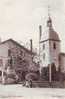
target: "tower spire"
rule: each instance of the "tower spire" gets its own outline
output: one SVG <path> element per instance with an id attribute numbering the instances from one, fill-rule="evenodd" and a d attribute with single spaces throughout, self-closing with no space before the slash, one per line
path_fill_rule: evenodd
<path id="1" fill-rule="evenodd" d="M 48 4 L 48 17 L 50 17 L 50 6 Z"/>
<path id="2" fill-rule="evenodd" d="M 52 20 L 50 16 L 50 6 L 48 4 L 48 16 L 47 25 L 49 28 L 52 27 Z"/>

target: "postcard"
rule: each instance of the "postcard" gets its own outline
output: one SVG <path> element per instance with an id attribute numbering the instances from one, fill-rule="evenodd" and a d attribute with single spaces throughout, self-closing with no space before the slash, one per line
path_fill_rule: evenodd
<path id="1" fill-rule="evenodd" d="M 65 4 L 64 0 L 0 0 L 0 99 L 65 99 L 65 42 L 65 9 Z"/>

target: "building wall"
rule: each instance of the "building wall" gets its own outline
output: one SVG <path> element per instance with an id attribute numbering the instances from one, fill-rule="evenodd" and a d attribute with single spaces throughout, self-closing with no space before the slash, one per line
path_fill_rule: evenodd
<path id="1" fill-rule="evenodd" d="M 8 61 L 8 58 L 9 60 L 10 56 L 8 56 L 8 50 L 11 50 L 11 55 L 13 60 L 14 60 L 13 64 L 14 68 L 19 68 L 17 67 L 21 65 L 18 64 L 20 62 L 17 61 L 17 57 L 20 56 L 23 60 L 25 57 L 25 59 L 28 63 L 29 65 L 32 60 L 32 58 L 31 53 L 30 55 L 27 51 L 26 53 L 26 50 L 25 50 L 21 47 L 14 43 L 10 41 L 7 42 L 0 45 L 0 59 L 3 60 L 3 65 L 5 68 L 8 64 L 7 65 Z M 24 69 L 23 66 L 21 66 L 22 68 L 23 69 Z M 23 53 L 20 53 L 21 52 Z"/>
<path id="2" fill-rule="evenodd" d="M 54 63 L 56 67 L 56 70 L 58 70 L 59 64 L 59 60 L 60 48 L 60 42 L 56 41 L 49 41 L 50 51 L 50 59 L 51 63 Z M 54 43 L 55 45 L 56 48 L 54 48 Z"/>
<path id="3" fill-rule="evenodd" d="M 49 53 L 50 55 L 49 50 L 49 41 L 44 42 L 40 43 L 40 54 L 41 66 L 43 67 L 48 66 L 49 63 L 50 65 L 50 60 Z M 42 47 L 45 45 L 45 48 Z M 44 55 L 45 53 L 45 57 L 44 59 Z"/>
<path id="4" fill-rule="evenodd" d="M 30 56 L 32 55 L 27 52 L 21 47 L 17 45 L 12 42 L 8 42 L 9 48 L 11 49 L 12 55 L 13 56 L 17 57 L 17 55 L 21 55 L 22 59 L 23 57 L 27 60 L 30 61 L 32 56 Z M 21 50 L 22 53 L 20 53 Z"/>
<path id="5" fill-rule="evenodd" d="M 7 43 L 5 44 L 0 45 L 0 60 L 2 60 L 2 62 L 0 64 L 0 68 L 1 70 L 3 66 L 4 67 L 4 69 L 8 59 L 8 48 L 9 50 L 8 45 Z"/>
<path id="6" fill-rule="evenodd" d="M 40 54 L 41 66 L 46 67 L 44 66 L 48 66 L 48 64 L 55 63 L 57 71 L 58 69 L 59 64 L 59 60 L 60 48 L 60 42 L 55 41 L 51 40 L 48 40 L 48 41 L 40 43 Z M 53 44 L 55 43 L 56 45 L 56 49 L 53 48 Z M 45 45 L 45 48 L 42 47 Z M 45 60 L 44 57 L 44 53 L 45 55 Z"/>
<path id="7" fill-rule="evenodd" d="M 61 53 L 60 58 L 60 66 L 61 72 L 65 73 L 65 55 L 62 55 Z"/>

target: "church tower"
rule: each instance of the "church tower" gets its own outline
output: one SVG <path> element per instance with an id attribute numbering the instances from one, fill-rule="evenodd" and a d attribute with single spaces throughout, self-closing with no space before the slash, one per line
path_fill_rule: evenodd
<path id="1" fill-rule="evenodd" d="M 56 70 L 58 70 L 59 65 L 59 61 L 60 47 L 60 40 L 58 35 L 54 30 L 52 24 L 52 20 L 50 16 L 48 16 L 48 19 L 46 25 L 46 29 L 45 29 L 43 34 L 43 31 L 40 39 L 40 64 L 41 68 L 44 67 L 48 66 L 50 64 L 54 63 L 56 67 Z"/>

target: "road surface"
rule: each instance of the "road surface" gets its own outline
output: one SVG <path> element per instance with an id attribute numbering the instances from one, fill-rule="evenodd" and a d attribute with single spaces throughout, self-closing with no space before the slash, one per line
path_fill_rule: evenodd
<path id="1" fill-rule="evenodd" d="M 21 84 L 16 84 L 16 85 L 0 85 L 0 99 L 5 98 L 5 99 L 65 99 L 65 89 L 57 89 L 57 88 L 25 88 L 25 87 L 22 87 L 22 85 Z M 31 98 L 31 97 L 36 97 L 36 98 Z M 16 97 L 19 97 L 19 98 L 16 98 Z M 13 96 L 14 98 L 12 98 Z M 27 98 L 27 97 L 29 97 Z M 25 98 L 26 97 L 26 98 Z M 41 98 L 40 97 L 41 97 Z M 43 97 L 44 97 L 44 98 Z"/>

